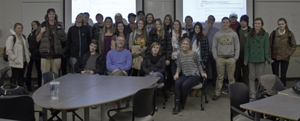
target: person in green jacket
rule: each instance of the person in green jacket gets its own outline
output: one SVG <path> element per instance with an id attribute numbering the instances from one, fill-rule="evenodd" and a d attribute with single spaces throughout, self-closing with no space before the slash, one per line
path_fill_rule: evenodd
<path id="1" fill-rule="evenodd" d="M 245 47 L 244 58 L 244 65 L 249 65 L 249 81 L 250 95 L 250 99 L 255 99 L 256 88 L 255 87 L 255 79 L 256 77 L 259 81 L 260 79 L 260 78 L 264 72 L 265 64 L 266 60 L 269 64 L 274 62 L 269 56 L 269 33 L 265 32 L 265 31 L 262 27 L 264 23 L 263 22 L 262 18 L 259 17 L 255 19 L 253 27 L 248 34 L 246 43 Z"/>

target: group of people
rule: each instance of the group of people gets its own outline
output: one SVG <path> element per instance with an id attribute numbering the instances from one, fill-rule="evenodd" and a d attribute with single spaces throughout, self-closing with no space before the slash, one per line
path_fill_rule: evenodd
<path id="1" fill-rule="evenodd" d="M 122 15 L 119 13 L 115 14 L 115 23 L 111 17 L 103 18 L 103 14 L 96 14 L 97 23 L 89 26 L 88 22 L 90 15 L 87 13 L 79 13 L 76 18 L 75 26 L 69 27 L 67 35 L 64 30 L 63 24 L 57 20 L 57 16 L 54 9 L 50 8 L 45 16 L 45 21 L 40 24 L 37 20 L 32 22 L 32 30 L 27 39 L 22 34 L 23 27 L 21 23 L 15 23 L 14 29 L 16 38 L 9 36 L 6 42 L 6 46 L 9 64 L 12 69 L 11 83 L 23 86 L 23 76 L 28 63 L 28 67 L 26 77 L 26 83 L 28 91 L 32 91 L 31 82 L 31 75 L 33 63 L 35 63 L 38 75 L 38 87 L 43 84 L 41 74 L 47 72 L 52 71 L 58 74 L 60 68 L 65 75 L 67 62 L 72 67 L 73 73 L 90 74 L 95 74 L 119 76 L 129 76 L 131 71 L 143 72 L 146 77 L 160 77 L 159 83 L 166 83 L 169 85 L 174 85 L 174 94 L 175 106 L 172 114 L 176 114 L 183 109 L 191 88 L 207 77 L 208 66 L 210 65 L 212 69 L 212 81 L 215 85 L 215 94 L 211 99 L 216 100 L 220 98 L 224 77 L 225 67 L 227 72 L 229 85 L 238 81 L 249 83 L 251 99 L 256 92 L 255 85 L 255 79 L 260 77 L 264 71 L 266 61 L 272 65 L 273 73 L 279 76 L 279 63 L 281 67 L 281 79 L 284 85 L 286 85 L 286 74 L 290 57 L 296 49 L 296 44 L 294 35 L 288 28 L 286 20 L 283 18 L 278 19 L 278 28 L 270 34 L 263 29 L 263 22 L 262 18 L 255 18 L 252 30 L 249 25 L 249 17 L 246 15 L 241 16 L 239 23 L 237 20 L 237 14 L 232 14 L 228 17 L 224 17 L 221 22 L 222 28 L 219 29 L 213 26 L 215 19 L 213 15 L 209 15 L 207 21 L 207 26 L 203 27 L 201 23 L 197 22 L 193 25 L 193 18 L 186 15 L 184 28 L 179 20 L 172 20 L 171 15 L 167 14 L 162 21 L 160 18 L 155 19 L 152 13 L 145 14 L 143 11 L 138 11 L 136 15 L 133 13 L 128 14 L 129 25 L 124 25 Z M 164 76 L 168 76 L 167 81 Z"/>

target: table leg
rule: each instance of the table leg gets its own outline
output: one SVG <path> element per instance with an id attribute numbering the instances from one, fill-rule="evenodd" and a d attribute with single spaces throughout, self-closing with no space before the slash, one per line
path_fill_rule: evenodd
<path id="1" fill-rule="evenodd" d="M 105 119 L 106 117 L 106 113 L 105 104 L 102 104 L 101 107 L 101 121 L 106 121 L 106 119 Z"/>
<path id="2" fill-rule="evenodd" d="M 48 119 L 47 114 L 47 109 L 43 108 L 42 107 L 43 117 L 43 121 L 47 121 L 47 117 Z"/>
<path id="3" fill-rule="evenodd" d="M 279 121 L 284 121 L 283 117 L 282 119 L 281 117 Z"/>
<path id="4" fill-rule="evenodd" d="M 67 110 L 62 110 L 62 121 L 67 121 Z"/>
<path id="5" fill-rule="evenodd" d="M 84 108 L 84 121 L 89 121 L 89 107 L 85 107 L 87 108 Z"/>
<path id="6" fill-rule="evenodd" d="M 255 121 L 260 121 L 261 115 L 260 113 L 256 112 L 255 113 Z"/>

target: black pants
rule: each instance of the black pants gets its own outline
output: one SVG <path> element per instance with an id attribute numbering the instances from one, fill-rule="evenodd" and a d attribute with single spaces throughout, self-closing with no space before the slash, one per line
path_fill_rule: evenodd
<path id="1" fill-rule="evenodd" d="M 32 72 L 33 64 L 35 63 L 37 74 L 38 74 L 37 77 L 38 80 L 37 80 L 39 88 L 41 85 L 42 78 L 41 65 L 41 60 L 39 59 L 35 59 L 30 60 L 30 61 L 28 65 L 26 76 L 26 84 L 27 88 L 31 89 L 32 84 L 31 86 Z"/>
<path id="2" fill-rule="evenodd" d="M 27 62 L 24 62 L 23 64 L 23 68 L 17 68 L 11 67 L 12 73 L 10 81 L 11 82 L 9 83 L 16 84 L 17 81 L 18 83 L 18 85 L 23 87 L 24 85 L 23 86 L 24 80 L 24 74 L 27 64 Z"/>
<path id="3" fill-rule="evenodd" d="M 217 72 L 216 66 L 216 62 L 214 58 L 213 57 L 212 52 L 209 52 L 207 64 L 207 67 L 205 68 L 208 68 L 209 63 L 211 66 L 212 71 L 211 69 L 212 74 L 211 72 L 212 76 L 211 74 L 213 84 L 215 85 L 216 83 L 216 79 L 218 75 Z"/>
<path id="4" fill-rule="evenodd" d="M 200 82 L 202 82 L 201 79 L 201 77 L 197 76 L 187 76 L 183 75 L 179 77 L 175 82 L 175 92 L 174 90 L 175 96 L 182 94 L 189 94 L 191 90 L 192 87 L 196 85 Z"/>
<path id="5" fill-rule="evenodd" d="M 277 75 L 279 78 L 279 65 L 280 63 L 281 73 L 281 80 L 284 86 L 286 86 L 286 75 L 289 63 L 289 61 L 279 61 L 275 59 L 273 59 L 274 61 L 272 64 L 272 70 L 273 74 Z"/>

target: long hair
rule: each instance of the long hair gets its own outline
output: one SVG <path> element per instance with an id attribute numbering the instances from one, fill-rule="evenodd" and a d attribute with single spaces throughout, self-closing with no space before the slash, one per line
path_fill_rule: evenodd
<path id="1" fill-rule="evenodd" d="M 32 23 L 33 23 L 37 24 L 38 28 L 40 26 L 40 22 L 36 20 L 31 22 Z M 31 25 L 31 30 L 33 30 L 33 27 Z"/>
<path id="2" fill-rule="evenodd" d="M 118 27 L 119 23 L 121 25 L 123 25 L 123 32 L 125 40 L 128 39 L 128 34 L 125 28 L 125 26 L 123 22 L 117 22 L 116 25 L 116 30 L 114 34 L 115 35 L 119 36 L 120 34 L 119 29 L 118 31 Z"/>
<path id="3" fill-rule="evenodd" d="M 159 31 L 158 38 L 164 39 L 165 33 L 164 26 L 162 24 L 161 18 L 160 20 L 159 18 L 155 20 L 155 23 L 156 25 L 156 22 L 159 22 L 160 26 L 161 24 L 161 29 Z M 155 24 L 153 29 L 157 31 L 158 31 Z"/>
<path id="4" fill-rule="evenodd" d="M 201 31 L 197 34 L 195 33 L 196 34 L 197 42 L 197 47 L 199 47 L 200 43 L 204 41 L 203 39 L 203 35 L 202 30 L 203 32 L 202 24 L 199 22 L 197 22 L 194 26 L 194 32 L 195 32 L 196 25 L 197 26 L 199 26 L 200 30 Z"/>
<path id="5" fill-rule="evenodd" d="M 250 31 L 250 33 L 249 33 L 251 37 L 255 37 L 256 36 L 255 25 L 254 27 L 255 21 L 261 21 L 262 27 L 264 24 L 263 19 L 260 17 L 257 18 L 256 17 L 253 23 L 253 27 Z"/>
<path id="6" fill-rule="evenodd" d="M 179 25 L 179 38 L 178 36 L 180 42 L 182 39 L 182 26 L 180 21 L 179 20 L 175 20 L 172 25 L 172 31 L 174 28 L 174 24 L 176 21 Z"/>
<path id="7" fill-rule="evenodd" d="M 169 14 L 167 14 L 164 18 L 163 24 L 165 28 L 166 27 L 172 28 L 172 21 L 173 23 L 172 16 Z M 170 23 L 167 27 L 167 25 L 165 25 L 165 19 L 168 17 L 170 21 Z"/>
<path id="8" fill-rule="evenodd" d="M 287 25 L 285 26 L 286 32 L 290 33 L 290 30 L 289 30 L 287 22 L 285 18 L 279 18 L 277 22 L 278 23 L 280 21 L 282 21 Z"/>
<path id="9" fill-rule="evenodd" d="M 149 24 L 147 22 L 147 18 L 150 14 L 152 17 L 152 23 L 151 24 L 155 23 L 154 22 L 154 18 L 155 19 L 153 14 L 152 13 L 148 13 L 145 17 L 145 25 Z"/>
<path id="10" fill-rule="evenodd" d="M 139 19 L 136 23 L 137 25 L 137 29 L 135 30 L 138 30 L 138 24 L 140 21 L 143 22 L 143 26 L 144 25 L 142 29 L 142 35 L 145 40 L 146 43 L 147 41 L 147 37 L 148 39 L 147 34 L 146 27 L 145 23 L 143 19 Z"/>
<path id="11" fill-rule="evenodd" d="M 113 33 L 114 32 L 113 21 L 111 17 L 106 17 L 104 21 L 105 21 L 106 24 L 106 20 L 110 20 L 111 22 L 110 32 Z M 103 27 L 103 33 L 104 35 L 107 31 L 107 28 L 105 24 Z"/>

